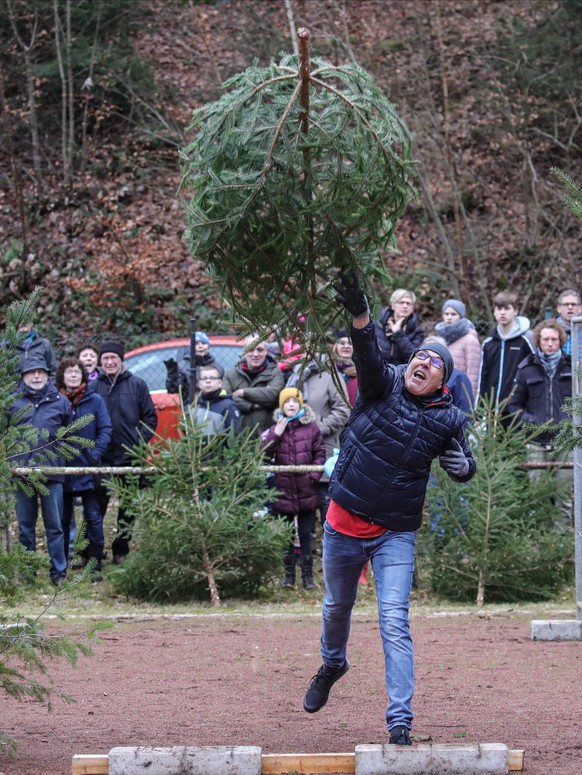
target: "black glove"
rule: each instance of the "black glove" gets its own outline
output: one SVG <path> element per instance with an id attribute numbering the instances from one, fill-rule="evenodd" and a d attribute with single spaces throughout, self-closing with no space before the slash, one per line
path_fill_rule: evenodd
<path id="1" fill-rule="evenodd" d="M 446 450 L 444 454 L 439 457 L 439 464 L 444 469 L 447 474 L 457 477 L 464 477 L 469 471 L 470 464 L 468 459 L 465 455 L 457 439 L 453 438 L 451 441 L 451 448 Z"/>
<path id="2" fill-rule="evenodd" d="M 171 358 L 164 361 L 165 367 L 166 365 L 167 373 L 168 377 L 173 377 L 178 378 L 178 365 L 175 359 Z"/>
<path id="3" fill-rule="evenodd" d="M 350 272 L 341 272 L 339 276 L 340 281 L 332 286 L 337 293 L 336 300 L 343 304 L 346 309 L 354 318 L 363 317 L 370 314 L 370 311 L 367 298 L 363 290 L 360 285 L 358 273 L 354 270 Z"/>

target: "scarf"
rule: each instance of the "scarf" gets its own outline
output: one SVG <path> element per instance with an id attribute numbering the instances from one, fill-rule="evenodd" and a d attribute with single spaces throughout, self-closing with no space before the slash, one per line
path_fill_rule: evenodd
<path id="1" fill-rule="evenodd" d="M 354 362 L 350 360 L 343 361 L 338 361 L 335 365 L 337 369 L 343 376 L 346 383 L 348 380 L 357 376 L 357 371 Z"/>
<path id="2" fill-rule="evenodd" d="M 76 408 L 82 399 L 84 394 L 88 383 L 82 382 L 80 386 L 77 388 L 70 390 L 64 387 L 58 391 L 67 398 L 70 402 L 73 408 Z"/>
<path id="3" fill-rule="evenodd" d="M 448 325 L 443 322 L 438 323 L 435 327 L 435 331 L 439 336 L 443 337 L 448 345 L 466 335 L 474 326 L 472 322 L 466 318 L 459 319 L 460 320 Z"/>
<path id="4" fill-rule="evenodd" d="M 242 370 L 246 372 L 250 377 L 256 376 L 264 371 L 268 365 L 266 360 L 260 367 L 255 369 L 251 369 L 245 361 L 241 361 L 240 365 L 241 365 Z"/>
<path id="5" fill-rule="evenodd" d="M 554 377 L 557 367 L 562 356 L 562 353 L 559 349 L 556 353 L 550 354 L 545 354 L 537 347 L 537 355 L 546 373 L 551 380 Z"/>
<path id="6" fill-rule="evenodd" d="M 296 414 L 291 417 L 287 418 L 289 422 L 290 422 L 294 420 L 298 420 L 305 415 L 305 409 L 301 408 Z M 279 410 L 278 415 L 279 418 L 284 416 L 281 410 Z"/>

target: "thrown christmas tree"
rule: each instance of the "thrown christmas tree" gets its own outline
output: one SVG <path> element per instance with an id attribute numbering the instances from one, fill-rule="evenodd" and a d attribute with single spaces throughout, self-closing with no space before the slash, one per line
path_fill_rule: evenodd
<path id="1" fill-rule="evenodd" d="M 300 53 L 266 67 L 253 66 L 228 81 L 222 98 L 195 111 L 190 129 L 197 131 L 195 139 L 181 154 L 188 227 L 186 237 L 192 254 L 201 259 L 237 315 L 253 330 L 267 330 L 278 324 L 302 341 L 303 332 L 297 325 L 297 311 L 307 316 L 306 330 L 322 335 L 333 326 L 339 311 L 328 291 L 339 270 L 356 270 L 366 276 L 384 277 L 382 251 L 391 244 L 397 221 L 414 192 L 409 181 L 411 162 L 411 134 L 365 70 L 353 63 L 337 67 L 323 60 L 309 58 L 309 30 L 301 29 L 298 34 Z"/>

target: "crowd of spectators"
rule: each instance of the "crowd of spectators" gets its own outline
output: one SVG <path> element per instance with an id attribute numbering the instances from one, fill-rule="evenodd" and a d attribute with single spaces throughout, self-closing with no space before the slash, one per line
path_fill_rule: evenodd
<path id="1" fill-rule="evenodd" d="M 396 289 L 374 323 L 377 346 L 385 364 L 406 365 L 421 347 L 446 348 L 453 360 L 445 388 L 471 423 L 474 409 L 486 399 L 496 406 L 506 427 L 544 426 L 528 445 L 528 460 L 538 463 L 568 460 L 554 446 L 555 432 L 547 423 L 557 423 L 568 415 L 563 405 L 572 392 L 571 318 L 582 312 L 581 295 L 571 288 L 558 295 L 555 313 L 531 329 L 529 318 L 521 316 L 516 295 L 505 290 L 493 298 L 494 323 L 482 342 L 462 300 L 449 298 L 441 306 L 442 320 L 426 332 L 416 312 L 417 297 L 411 290 Z M 239 364 L 225 370 L 215 360 L 207 333 L 195 333 L 195 368 L 187 361 L 166 360 L 168 392 L 178 392 L 208 433 L 248 430 L 261 438 L 265 456 L 276 462 L 299 460 L 320 464 L 337 456 L 342 445 L 342 434 L 358 401 L 358 376 L 350 330 L 338 329 L 320 356 L 305 361 L 300 343 L 280 338 L 277 331 L 246 336 Z M 77 466 L 127 466 L 132 464 L 131 449 L 153 437 L 158 419 L 147 384 L 124 367 L 124 347 L 120 341 L 82 342 L 73 355 L 57 363 L 50 342 L 30 326 L 25 327 L 18 347 L 20 382 L 12 410 L 22 422 L 30 423 L 54 443 L 59 428 L 89 414 L 93 419 L 80 434 L 95 443 L 68 463 Z M 94 580 L 101 580 L 101 560 L 106 556 L 103 521 L 110 499 L 107 475 L 49 476 L 45 495 L 17 491 L 16 509 L 20 543 L 33 552 L 36 548 L 36 524 L 39 505 L 45 526 L 52 582 L 58 585 L 66 578 L 76 502 L 81 504 L 88 546 L 76 560 L 78 566 L 94 560 Z M 316 530 L 315 514 L 318 509 L 323 523 L 329 504 L 329 473 L 305 476 L 299 473 L 277 478 L 277 486 L 286 490 L 274 510 L 297 524 L 304 584 L 313 588 L 312 539 Z M 123 502 L 118 504 L 117 533 L 112 548 L 112 562 L 121 564 L 129 552 L 132 530 L 131 512 Z M 294 586 L 293 546 L 285 557 L 285 587 Z M 563 524 L 572 524 L 572 497 L 567 493 L 562 502 Z M 313 448 L 300 455 L 293 440 L 308 438 Z M 20 463 L 43 462 L 33 447 Z M 563 468 L 556 475 L 571 481 L 571 470 Z"/>

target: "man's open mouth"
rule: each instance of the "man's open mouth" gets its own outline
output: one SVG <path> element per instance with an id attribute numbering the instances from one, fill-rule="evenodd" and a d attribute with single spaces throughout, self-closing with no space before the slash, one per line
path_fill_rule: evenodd
<path id="1" fill-rule="evenodd" d="M 426 380 L 427 376 L 424 371 L 420 370 L 416 370 L 413 372 L 413 376 L 418 379 L 422 380 Z"/>

